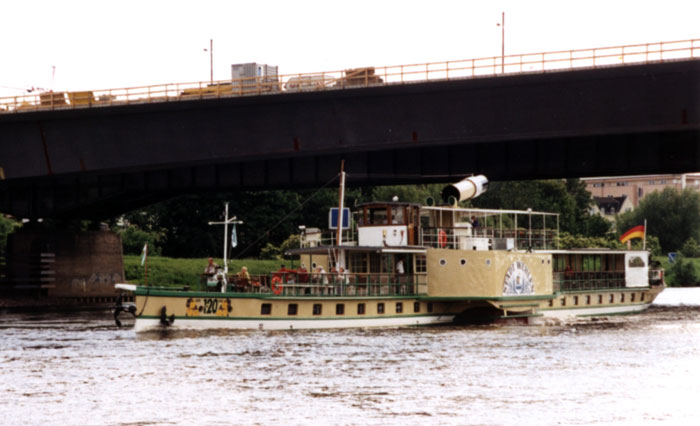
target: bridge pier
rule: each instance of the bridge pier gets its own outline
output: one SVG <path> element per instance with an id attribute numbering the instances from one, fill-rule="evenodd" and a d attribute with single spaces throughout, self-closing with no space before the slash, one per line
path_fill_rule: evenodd
<path id="1" fill-rule="evenodd" d="M 51 232 L 39 224 L 29 224 L 9 236 L 4 272 L 0 281 L 1 295 L 8 299 L 17 299 L 19 304 L 82 305 L 91 305 L 103 303 L 111 303 L 117 296 L 113 284 L 124 281 L 124 270 L 121 237 L 117 234 L 108 230 L 76 232 L 70 231 Z"/>

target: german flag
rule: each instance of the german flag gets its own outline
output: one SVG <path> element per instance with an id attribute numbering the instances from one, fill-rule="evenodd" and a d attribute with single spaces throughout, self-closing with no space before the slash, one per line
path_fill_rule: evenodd
<path id="1" fill-rule="evenodd" d="M 623 234 L 620 238 L 620 242 L 624 243 L 634 238 L 644 238 L 645 234 L 645 225 L 640 225 L 630 229 Z"/>

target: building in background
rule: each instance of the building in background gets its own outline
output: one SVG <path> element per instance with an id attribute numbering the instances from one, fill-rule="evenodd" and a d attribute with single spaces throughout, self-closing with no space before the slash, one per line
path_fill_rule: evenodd
<path id="1" fill-rule="evenodd" d="M 591 214 L 599 214 L 610 221 L 614 221 L 617 214 L 623 212 L 631 211 L 634 208 L 628 196 L 623 195 L 619 197 L 592 197 L 595 203 L 591 209 Z"/>
<path id="2" fill-rule="evenodd" d="M 619 207 L 616 213 L 627 208 L 636 208 L 639 204 L 640 200 L 650 193 L 670 187 L 680 189 L 691 188 L 700 191 L 700 173 L 690 173 L 688 174 L 664 174 L 637 176 L 615 177 L 585 178 L 580 179 L 586 183 L 587 189 L 595 200 L 599 210 L 603 213 L 603 208 L 607 207 L 604 216 L 608 216 L 607 210 L 615 206 Z M 606 202 L 602 209 L 599 199 L 608 198 L 617 198 L 625 196 L 625 202 Z"/>

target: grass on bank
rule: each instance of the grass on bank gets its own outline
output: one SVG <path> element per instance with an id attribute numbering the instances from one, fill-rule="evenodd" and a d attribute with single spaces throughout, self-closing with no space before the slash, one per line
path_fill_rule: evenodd
<path id="1" fill-rule="evenodd" d="M 156 286 L 167 286 L 180 287 L 187 284 L 194 289 L 200 284 L 200 277 L 208 263 L 208 258 L 180 258 L 156 257 L 148 257 L 148 284 Z M 292 262 L 288 260 L 235 259 L 229 261 L 229 273 L 236 273 L 240 271 L 242 266 L 247 266 L 249 273 L 253 275 L 262 274 L 267 274 L 280 268 L 281 264 L 285 264 L 287 268 L 292 268 Z M 141 256 L 135 255 L 124 255 L 125 278 L 129 283 L 138 284 L 145 284 L 144 275 L 144 268 L 141 264 Z M 223 266 L 223 259 L 214 259 L 215 263 Z M 298 266 L 299 262 L 297 259 L 294 263 L 294 267 Z"/>

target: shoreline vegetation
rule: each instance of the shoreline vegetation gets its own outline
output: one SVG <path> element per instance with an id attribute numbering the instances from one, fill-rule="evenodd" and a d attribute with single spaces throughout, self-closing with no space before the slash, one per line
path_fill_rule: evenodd
<path id="1" fill-rule="evenodd" d="M 173 258 L 157 256 L 149 256 L 147 260 L 148 272 L 148 284 L 156 286 L 177 287 L 188 285 L 192 288 L 198 288 L 201 276 L 208 263 L 208 258 Z M 293 266 L 291 260 L 276 259 L 270 260 L 248 259 L 234 259 L 229 261 L 229 274 L 235 274 L 240 272 L 242 266 L 246 266 L 251 275 L 266 274 L 279 269 L 282 264 L 291 269 L 299 266 L 299 260 L 294 260 Z M 126 282 L 143 285 L 145 283 L 144 276 L 144 266 L 141 266 L 141 256 L 135 255 L 124 255 L 124 267 Z M 214 257 L 214 262 L 223 267 L 223 259 Z"/>
<path id="2" fill-rule="evenodd" d="M 181 287 L 187 285 L 191 288 L 197 288 L 200 284 L 200 278 L 208 262 L 208 258 L 173 258 L 157 256 L 149 256 L 148 261 L 148 285 L 171 287 Z M 229 261 L 229 270 L 231 274 L 239 273 L 242 266 L 247 266 L 249 273 L 253 275 L 266 274 L 279 269 L 282 264 L 291 269 L 298 267 L 300 260 L 274 259 L 270 260 L 248 259 L 234 259 Z M 124 266 L 126 282 L 143 285 L 145 283 L 144 276 L 144 268 L 141 264 L 141 256 L 135 255 L 124 255 Z M 687 286 L 675 282 L 671 271 L 672 267 L 666 256 L 654 256 L 654 260 L 660 262 L 665 271 L 667 287 L 682 287 Z M 696 270 L 700 272 L 700 258 L 684 258 L 693 264 Z M 224 265 L 221 257 L 213 261 L 219 265 Z M 697 286 L 697 282 L 690 285 Z"/>

